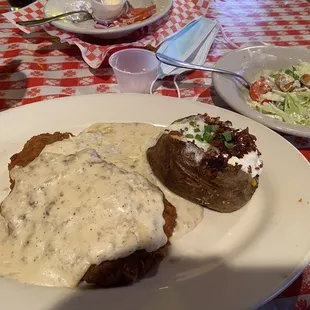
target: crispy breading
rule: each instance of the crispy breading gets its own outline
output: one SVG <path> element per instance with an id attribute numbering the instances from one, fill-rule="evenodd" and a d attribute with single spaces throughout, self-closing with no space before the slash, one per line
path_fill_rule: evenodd
<path id="1" fill-rule="evenodd" d="M 155 251 L 151 252 L 147 252 L 144 250 L 139 250 L 126 257 L 111 261 L 107 261 L 103 262 L 99 265 L 91 265 L 81 280 L 82 281 L 104 287 L 111 287 L 128 285 L 144 276 L 148 271 L 154 267 L 166 256 L 169 243 L 168 241 L 167 244 Z M 27 141 L 22 150 L 22 151 L 13 155 L 8 166 L 10 171 L 15 166 L 25 166 L 36 158 L 41 152 L 46 145 L 69 138 L 72 134 L 67 132 L 67 133 L 56 132 L 53 134 L 45 133 L 33 137 Z M 164 211 L 163 216 L 165 220 L 164 231 L 168 238 L 172 236 L 173 231 L 176 225 L 176 218 L 177 216 L 175 207 L 172 205 L 164 198 Z M 11 180 L 11 188 L 14 188 L 14 181 Z"/>

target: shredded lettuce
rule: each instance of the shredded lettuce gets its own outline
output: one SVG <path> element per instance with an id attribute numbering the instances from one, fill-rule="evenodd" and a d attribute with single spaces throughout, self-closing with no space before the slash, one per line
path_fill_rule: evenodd
<path id="1" fill-rule="evenodd" d="M 303 92 L 287 93 L 286 92 L 284 102 L 273 103 L 255 104 L 251 104 L 251 106 L 261 113 L 266 114 L 275 118 L 291 124 L 310 125 L 310 91 Z"/>
<path id="2" fill-rule="evenodd" d="M 284 101 L 284 112 L 290 115 L 295 114 L 301 114 L 302 112 L 302 108 L 299 103 L 296 102 L 293 97 L 289 94 L 287 94 Z"/>
<path id="3" fill-rule="evenodd" d="M 273 105 L 269 104 L 265 104 L 260 106 L 256 105 L 255 106 L 254 108 L 258 111 L 264 114 L 267 114 L 271 116 L 277 116 L 276 118 L 288 123 L 294 124 L 294 121 L 291 116 L 285 113 L 285 112 L 278 108 Z"/>
<path id="4" fill-rule="evenodd" d="M 310 64 L 301 62 L 295 66 L 293 66 L 289 69 L 274 72 L 264 77 L 268 80 L 273 81 L 279 74 L 284 73 L 294 78 L 298 86 L 291 92 L 283 92 L 273 87 L 273 88 L 270 92 L 261 95 L 261 100 L 265 99 L 270 100 L 261 103 L 254 101 L 249 102 L 249 105 L 256 110 L 264 114 L 287 123 L 304 125 L 306 126 L 310 126 L 310 88 L 302 87 L 298 82 L 302 74 L 304 74 L 310 70 Z"/>

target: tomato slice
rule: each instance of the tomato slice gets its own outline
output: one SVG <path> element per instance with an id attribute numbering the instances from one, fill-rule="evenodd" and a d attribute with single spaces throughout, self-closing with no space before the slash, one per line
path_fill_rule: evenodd
<path id="1" fill-rule="evenodd" d="M 252 84 L 250 90 L 250 95 L 251 99 L 255 101 L 259 101 L 260 96 L 272 90 L 272 87 L 264 80 L 258 80 Z"/>
<path id="2" fill-rule="evenodd" d="M 264 99 L 261 103 L 262 106 L 263 104 L 271 102 L 272 101 L 268 99 Z"/>

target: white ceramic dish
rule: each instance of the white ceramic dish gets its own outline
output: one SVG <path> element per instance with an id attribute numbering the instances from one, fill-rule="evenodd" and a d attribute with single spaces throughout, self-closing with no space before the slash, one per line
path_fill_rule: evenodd
<path id="1" fill-rule="evenodd" d="M 126 5 L 125 0 L 120 0 L 118 3 L 114 4 L 107 4 L 100 2 L 102 1 L 94 0 L 90 0 L 93 14 L 93 17 L 98 21 L 103 22 L 116 19 L 116 18 L 120 16 L 124 10 L 124 6 Z"/>
<path id="2" fill-rule="evenodd" d="M 0 201 L 4 198 L 9 186 L 7 164 L 10 156 L 21 149 L 26 140 L 34 135 L 46 132 L 69 131 L 76 133 L 95 122 L 130 122 L 135 121 L 166 125 L 176 119 L 192 114 L 205 112 L 232 121 L 236 127 L 250 127 L 251 132 L 256 135 L 265 165 L 260 181 L 260 186 L 249 204 L 240 210 L 230 214 L 222 214 L 205 209 L 204 221 L 194 230 L 172 244 L 170 256 L 163 261 L 158 270 L 153 272 L 144 279 L 128 288 L 86 290 L 40 287 L 20 284 L 14 281 L 0 278 L 0 295 L 2 308 L 13 310 L 27 309 L 36 310 L 90 310 L 109 309 L 155 310 L 162 309 L 181 310 L 199 309 L 242 310 L 254 308 L 270 298 L 290 283 L 307 264 L 310 252 L 310 240 L 308 236 L 310 212 L 309 171 L 309 164 L 298 151 L 284 139 L 266 127 L 235 113 L 212 106 L 196 102 L 157 96 L 130 94 L 117 94 L 70 97 L 33 104 L 6 111 L 0 113 Z"/>
<path id="3" fill-rule="evenodd" d="M 148 0 L 144 1 L 140 0 L 129 0 L 133 7 L 146 7 L 152 4 L 152 3 L 156 4 L 156 13 L 152 16 L 146 20 L 129 25 L 107 29 L 96 29 L 94 26 L 95 23 L 94 20 L 89 20 L 82 22 L 78 23 L 74 23 L 68 20 L 60 20 L 52 22 L 54 26 L 65 31 L 92 36 L 105 39 L 118 38 L 126 36 L 134 31 L 151 24 L 155 22 L 164 16 L 170 9 L 172 5 L 172 0 L 154 0 L 152 1 Z M 44 8 L 44 13 L 46 17 L 49 17 L 66 12 L 69 6 L 71 8 L 69 11 L 73 11 L 75 8 L 83 6 L 84 0 L 49 0 L 46 4 Z M 90 3 L 88 7 L 91 7 Z"/>
<path id="4" fill-rule="evenodd" d="M 251 82 L 258 78 L 260 73 L 265 69 L 278 70 L 283 68 L 287 68 L 301 60 L 306 62 L 310 62 L 310 53 L 308 49 L 299 47 L 287 47 L 265 46 L 254 46 L 240 49 L 231 52 L 225 55 L 216 63 L 215 67 L 240 73 Z M 261 113 L 255 110 L 246 103 L 245 99 L 248 95 L 248 91 L 244 88 L 239 86 L 230 78 L 226 76 L 214 73 L 213 76 L 214 85 L 218 93 L 225 101 L 229 105 L 235 110 L 277 131 L 303 137 L 310 137 L 310 126 L 295 125 L 286 123 L 272 118 Z"/>

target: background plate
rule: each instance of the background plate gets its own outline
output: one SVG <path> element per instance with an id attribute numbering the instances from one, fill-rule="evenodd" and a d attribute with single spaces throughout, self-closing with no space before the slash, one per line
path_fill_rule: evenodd
<path id="1" fill-rule="evenodd" d="M 297 63 L 301 60 L 310 63 L 310 51 L 304 48 L 292 47 L 264 46 L 253 46 L 235 50 L 225 55 L 216 63 L 215 67 L 228 70 L 242 74 L 248 81 L 252 82 L 259 78 L 259 74 L 265 69 L 276 70 L 287 68 Z M 215 88 L 218 93 L 225 101 L 225 102 L 235 110 L 267 126 L 281 132 L 297 136 L 306 137 L 310 137 L 310 126 L 306 126 L 290 124 L 274 119 L 255 110 L 246 103 L 244 99 L 248 97 L 248 91 L 243 87 L 238 86 L 232 79 L 227 76 L 214 73 L 212 76 Z"/>
<path id="2" fill-rule="evenodd" d="M 66 31 L 81 34 L 96 36 L 107 39 L 112 38 L 117 38 L 125 36 L 134 31 L 145 26 L 147 26 L 155 22 L 167 14 L 170 9 L 172 5 L 172 0 L 147 0 L 143 2 L 143 7 L 148 6 L 152 1 L 156 6 L 156 13 L 152 16 L 144 21 L 135 23 L 131 25 L 124 26 L 107 29 L 98 29 L 94 28 L 95 20 L 90 20 L 83 22 L 77 23 L 73 23 L 67 20 L 60 20 L 52 22 L 53 25 L 58 28 Z M 50 17 L 56 15 L 66 12 L 66 7 L 71 4 L 77 0 L 49 0 L 44 8 L 44 13 L 46 17 Z M 134 2 L 141 2 L 141 0 L 132 0 L 129 2 L 133 2 L 133 6 L 136 7 Z M 140 5 L 136 6 L 139 7 Z"/>

